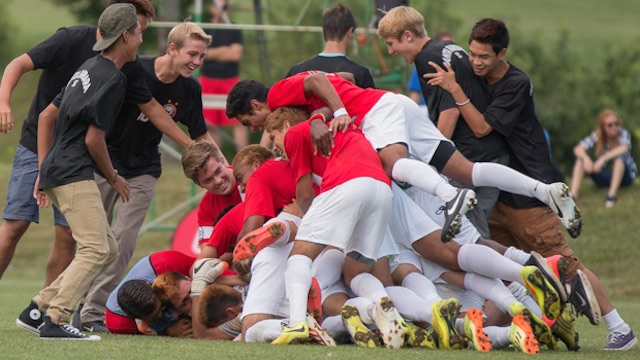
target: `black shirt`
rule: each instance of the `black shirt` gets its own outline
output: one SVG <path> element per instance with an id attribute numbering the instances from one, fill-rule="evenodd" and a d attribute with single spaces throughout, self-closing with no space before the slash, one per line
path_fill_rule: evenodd
<path id="1" fill-rule="evenodd" d="M 147 174 L 158 178 L 161 174 L 161 158 L 158 147 L 163 135 L 149 120 L 139 109 L 135 103 L 125 103 L 112 130 L 107 137 L 109 152 L 113 162 L 120 175 L 124 176 L 125 178 Z M 187 126 L 192 139 L 198 138 L 207 132 L 202 110 L 202 93 L 200 84 L 193 78 L 187 78 L 180 76 L 172 83 L 165 84 L 157 78 L 154 65 L 157 58 L 148 56 L 140 56 L 137 62 L 143 78 L 146 82 L 153 96 L 174 120 Z"/>
<path id="2" fill-rule="evenodd" d="M 222 79 L 230 78 L 239 76 L 239 62 L 233 62 L 235 63 L 212 61 L 204 61 L 201 67 L 201 74 L 209 78 Z M 211 48 L 243 43 L 242 32 L 236 29 L 208 29 L 204 31 L 212 37 L 212 43 L 208 46 Z"/>
<path id="3" fill-rule="evenodd" d="M 42 164 L 40 175 L 40 189 L 58 186 L 84 180 L 94 180 L 94 172 L 95 164 L 85 142 L 87 131 L 90 125 L 94 125 L 105 132 L 109 131 L 121 107 L 126 89 L 127 83 L 126 76 L 116 68 L 113 62 L 98 55 L 88 60 L 78 68 L 65 87 L 55 128 L 53 143 Z"/>
<path id="4" fill-rule="evenodd" d="M 451 41 L 431 39 L 425 45 L 415 58 L 415 62 L 420 84 L 431 119 L 437 125 L 440 113 L 456 106 L 453 98 L 449 93 L 438 86 L 430 86 L 422 76 L 427 73 L 434 73 L 435 69 L 427 63 L 431 61 L 444 68 L 444 63 L 449 63 L 456 74 L 456 80 L 478 111 L 483 112 L 487 105 L 487 96 L 486 89 L 481 81 L 474 73 L 465 50 Z M 508 154 L 504 140 L 498 133 L 492 132 L 481 138 L 477 138 L 464 119 L 460 114 L 451 138 L 457 149 L 471 161 L 490 161 L 502 155 Z"/>
<path id="5" fill-rule="evenodd" d="M 357 85 L 362 88 L 375 88 L 374 80 L 369 69 L 353 61 L 345 55 L 323 54 L 321 53 L 303 62 L 297 64 L 291 67 L 286 76 L 286 78 L 301 72 L 315 70 L 332 73 L 339 72 L 347 72 L 353 74 Z"/>
<path id="6" fill-rule="evenodd" d="M 511 65 L 503 78 L 495 83 L 488 86 L 490 102 L 484 113 L 485 119 L 490 126 L 505 137 L 509 148 L 510 158 L 509 166 L 522 173 L 544 183 L 552 183 L 560 180 L 554 171 L 548 146 L 544 131 L 535 113 L 533 94 L 533 86 L 527 74 Z M 536 199 L 505 192 L 501 192 L 499 200 L 514 208 L 526 209 L 545 205 Z"/>

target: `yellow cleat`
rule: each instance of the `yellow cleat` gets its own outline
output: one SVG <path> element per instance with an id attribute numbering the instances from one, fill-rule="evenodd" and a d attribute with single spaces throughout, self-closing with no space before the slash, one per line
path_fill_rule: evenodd
<path id="1" fill-rule="evenodd" d="M 575 327 L 576 319 L 569 310 L 564 310 L 556 321 L 552 326 L 552 331 L 553 335 L 560 339 L 567 347 L 568 351 L 578 351 L 579 347 L 578 343 L 579 341 L 579 336 L 577 332 Z"/>
<path id="2" fill-rule="evenodd" d="M 520 271 L 525 286 L 539 305 L 546 317 L 551 320 L 556 319 L 559 315 L 563 306 L 561 302 L 560 297 L 554 288 L 543 276 L 541 271 L 535 266 L 524 266 Z"/>
<path id="3" fill-rule="evenodd" d="M 460 306 L 458 302 L 454 297 L 450 299 L 435 301 L 432 305 L 433 318 L 432 325 L 439 338 L 441 349 L 460 349 L 466 347 L 466 340 L 457 331 L 455 327 L 455 320 L 457 317 L 459 312 Z"/>
<path id="4" fill-rule="evenodd" d="M 510 330 L 510 338 L 513 345 L 514 345 L 525 354 L 536 354 L 540 350 L 538 341 L 533 333 L 529 322 L 525 319 L 523 315 L 517 315 L 513 317 Z"/>
<path id="5" fill-rule="evenodd" d="M 403 329 L 405 332 L 405 345 L 411 347 L 424 347 L 432 349 L 438 348 L 437 335 L 435 335 L 435 331 L 431 328 L 431 332 L 430 332 L 411 323 L 405 323 L 406 325 Z"/>
<path id="6" fill-rule="evenodd" d="M 556 340 L 547 324 L 528 308 L 523 304 L 519 302 L 515 302 L 510 307 L 510 311 L 512 316 L 522 315 L 529 323 L 533 333 L 537 339 L 539 344 L 544 344 L 551 350 L 557 350 L 558 348 Z"/>
<path id="7" fill-rule="evenodd" d="M 359 311 L 353 305 L 344 305 L 341 310 L 342 314 L 342 319 L 345 327 L 350 334 L 355 344 L 361 347 L 372 348 L 382 346 L 380 339 L 374 332 L 365 326 L 360 317 Z"/>
<path id="8" fill-rule="evenodd" d="M 272 341 L 272 344 L 281 345 L 291 344 L 305 342 L 309 342 L 309 329 L 308 325 L 306 321 L 300 323 L 293 327 L 285 327 L 282 333 L 279 337 Z"/>
<path id="9" fill-rule="evenodd" d="M 472 341 L 475 349 L 482 352 L 487 352 L 491 350 L 492 344 L 489 338 L 483 328 L 483 314 L 481 310 L 474 308 L 470 308 L 465 315 L 464 320 L 464 334 L 468 340 Z"/>

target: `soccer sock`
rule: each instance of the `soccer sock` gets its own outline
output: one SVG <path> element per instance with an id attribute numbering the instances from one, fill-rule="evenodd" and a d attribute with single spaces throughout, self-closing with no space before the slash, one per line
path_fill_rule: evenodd
<path id="1" fill-rule="evenodd" d="M 503 256 L 508 258 L 521 265 L 525 265 L 531 257 L 531 255 L 530 254 L 523 251 L 514 247 L 508 247 Z"/>
<path id="2" fill-rule="evenodd" d="M 290 226 L 288 222 L 280 219 L 276 217 L 269 220 L 263 225 L 263 227 L 275 222 L 279 222 L 283 224 L 284 224 L 284 232 L 270 245 L 275 246 L 281 246 L 286 244 L 289 242 L 290 234 Z"/>
<path id="3" fill-rule="evenodd" d="M 616 309 L 603 316 L 603 318 L 607 324 L 608 329 L 610 333 L 617 332 L 625 334 L 630 332 L 631 330 L 628 324 L 621 318 Z"/>
<path id="4" fill-rule="evenodd" d="M 285 274 L 286 293 L 290 306 L 290 326 L 294 326 L 301 322 L 306 321 L 307 303 L 308 294 L 311 284 L 311 269 L 312 261 L 308 256 L 296 254 L 289 257 Z"/>
<path id="5" fill-rule="evenodd" d="M 283 330 L 282 324 L 282 320 L 276 319 L 267 319 L 257 323 L 249 328 L 245 334 L 245 342 L 250 343 L 270 343 L 281 335 Z"/>
<path id="6" fill-rule="evenodd" d="M 535 198 L 547 204 L 548 204 L 548 185 L 536 180 L 506 166 L 501 164 L 485 162 L 480 163 L 474 163 L 472 170 L 472 181 L 474 186 L 490 186 L 499 188 L 501 190 L 511 192 L 511 193 Z"/>
<path id="7" fill-rule="evenodd" d="M 327 249 L 320 254 L 313 262 L 312 269 L 312 273 L 318 282 L 322 290 L 323 290 L 340 280 L 342 273 L 345 257 L 344 252 L 337 249 Z"/>
<path id="8" fill-rule="evenodd" d="M 364 272 L 357 275 L 352 279 L 351 284 L 351 288 L 354 293 L 358 296 L 366 297 L 377 303 L 384 297 L 388 297 L 383 285 L 376 277 L 369 273 Z"/>
<path id="9" fill-rule="evenodd" d="M 489 326 L 484 328 L 485 332 L 491 341 L 493 349 L 500 349 L 508 347 L 511 343 L 510 334 L 510 326 Z"/>
<path id="10" fill-rule="evenodd" d="M 375 312 L 376 307 L 374 302 L 368 298 L 364 297 L 357 297 L 349 299 L 345 302 L 345 305 L 350 305 L 355 307 L 358 311 L 360 315 L 361 321 L 365 324 L 373 324 L 373 320 L 375 316 L 374 312 Z"/>
<path id="11" fill-rule="evenodd" d="M 392 176 L 394 180 L 408 183 L 437 196 L 446 202 L 452 200 L 457 194 L 457 189 L 451 185 L 443 178 L 429 165 L 423 162 L 413 159 L 403 158 L 396 161 L 392 170 Z"/>
<path id="12" fill-rule="evenodd" d="M 346 332 L 342 319 L 342 315 L 337 315 L 331 316 L 325 318 L 322 323 L 322 326 L 334 339 L 342 337 Z"/>
<path id="13" fill-rule="evenodd" d="M 466 273 L 464 277 L 464 285 L 466 289 L 473 291 L 488 300 L 494 302 L 497 307 L 504 312 L 508 312 L 511 304 L 517 301 L 514 296 L 501 281 L 495 278 L 490 278 L 473 273 Z"/>
<path id="14" fill-rule="evenodd" d="M 391 298 L 394 305 L 403 318 L 413 321 L 432 323 L 433 315 L 431 309 L 431 304 L 422 299 L 414 292 L 408 288 L 397 286 L 392 286 L 384 288 Z"/>
<path id="15" fill-rule="evenodd" d="M 460 334 L 464 334 L 464 318 L 459 317 L 455 319 L 455 327 L 456 331 Z"/>
<path id="16" fill-rule="evenodd" d="M 511 293 L 515 296 L 516 300 L 524 304 L 530 310 L 536 315 L 540 318 L 542 318 L 542 311 L 537 302 L 530 295 L 527 289 L 522 285 L 515 282 L 511 282 L 507 287 Z"/>
<path id="17" fill-rule="evenodd" d="M 523 281 L 519 272 L 522 266 L 503 256 L 494 250 L 486 246 L 474 244 L 465 244 L 460 247 L 457 258 L 459 267 L 465 272 L 483 275 L 487 277 L 522 283 Z"/>
<path id="18" fill-rule="evenodd" d="M 427 278 L 422 274 L 414 272 L 406 276 L 402 282 L 402 286 L 411 290 L 421 298 L 429 304 L 429 310 L 430 308 L 430 304 L 442 299 L 438 293 L 436 288 L 434 284 Z"/>

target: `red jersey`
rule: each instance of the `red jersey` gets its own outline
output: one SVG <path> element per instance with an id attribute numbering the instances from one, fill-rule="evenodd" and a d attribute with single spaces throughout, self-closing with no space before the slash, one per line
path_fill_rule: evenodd
<path id="1" fill-rule="evenodd" d="M 227 252 L 232 252 L 238 236 L 243 228 L 244 222 L 245 203 L 240 203 L 233 208 L 220 219 L 216 225 L 210 238 L 206 240 L 206 244 L 210 246 L 216 247 L 219 256 Z"/>
<path id="2" fill-rule="evenodd" d="M 269 91 L 267 98 L 267 104 L 272 111 L 283 106 L 304 106 L 309 113 L 322 107 L 327 106 L 318 96 L 312 94 L 307 97 L 304 90 L 304 78 L 309 75 L 316 72 L 303 72 L 282 80 L 274 84 Z M 336 74 L 330 73 L 326 75 L 338 94 L 344 105 L 349 115 L 357 117 L 354 124 L 359 127 L 362 120 L 370 110 L 387 91 L 369 88 L 365 89 L 361 88 Z"/>
<path id="3" fill-rule="evenodd" d="M 236 188 L 231 194 L 226 196 L 214 194 L 209 192 L 206 193 L 198 205 L 197 220 L 198 226 L 214 226 L 215 220 L 220 212 L 229 206 L 238 204 L 242 202 L 240 191 Z"/>
<path id="4" fill-rule="evenodd" d="M 153 253 L 149 256 L 149 261 L 154 270 L 157 275 L 170 271 L 175 271 L 187 276 L 191 276 L 190 271 L 192 266 L 196 259 L 197 258 L 189 256 L 179 251 L 168 250 L 166 251 L 161 251 Z"/>
<path id="5" fill-rule="evenodd" d="M 301 177 L 310 173 L 314 184 L 321 186 L 322 178 L 329 159 L 319 155 L 313 156 L 313 146 L 310 134 L 310 121 L 305 121 L 290 128 L 285 137 L 285 150 L 295 177 L 296 184 Z"/>
<path id="6" fill-rule="evenodd" d="M 278 158 L 276 159 L 270 159 L 261 164 L 259 168 L 248 178 L 245 194 L 245 220 L 251 216 L 258 215 L 266 217 L 267 219 L 275 217 L 282 209 L 286 205 L 291 203 L 296 196 L 296 180 L 288 160 Z"/>
<path id="7" fill-rule="evenodd" d="M 302 163 L 302 170 L 311 164 L 311 171 L 322 177 L 320 193 L 326 191 L 355 178 L 368 177 L 381 181 L 391 186 L 390 180 L 384 171 L 380 158 L 369 142 L 364 136 L 361 131 L 353 126 L 344 133 L 340 131 L 334 138 L 335 145 L 329 158 L 325 160 L 324 170 L 321 174 L 322 168 L 316 170 L 312 165 L 320 162 L 316 159 L 310 161 L 310 157 L 324 159 L 320 154 L 314 156 L 310 136 L 310 121 L 305 121 L 290 128 L 285 136 L 285 150 L 294 169 L 299 169 L 297 174 L 302 175 L 299 167 Z"/>

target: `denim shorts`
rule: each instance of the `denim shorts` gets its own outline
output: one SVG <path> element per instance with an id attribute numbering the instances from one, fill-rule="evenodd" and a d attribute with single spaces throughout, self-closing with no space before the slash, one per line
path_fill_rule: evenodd
<path id="1" fill-rule="evenodd" d="M 6 200 L 2 218 L 6 220 L 21 220 L 35 223 L 39 223 L 39 208 L 33 194 L 33 190 L 38 173 L 38 158 L 36 154 L 27 149 L 23 145 L 18 145 L 14 159 L 11 176 L 9 181 Z M 64 217 L 54 205 L 53 207 L 54 215 L 54 222 L 56 225 L 69 226 Z"/>
<path id="2" fill-rule="evenodd" d="M 600 172 L 591 174 L 591 178 L 597 187 L 603 188 L 607 188 L 611 185 L 612 172 L 610 168 L 605 168 Z M 634 180 L 628 168 L 625 164 L 625 170 L 621 182 L 620 187 L 625 187 L 633 184 Z"/>

